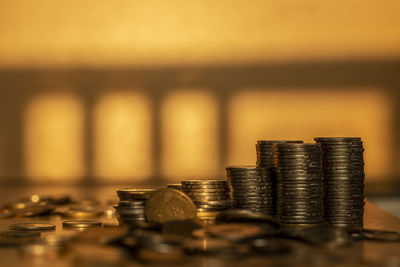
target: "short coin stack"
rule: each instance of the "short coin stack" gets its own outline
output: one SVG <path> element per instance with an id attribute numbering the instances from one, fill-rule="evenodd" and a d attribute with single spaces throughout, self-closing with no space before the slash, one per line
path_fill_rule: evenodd
<path id="1" fill-rule="evenodd" d="M 323 179 L 321 153 L 321 149 L 319 144 L 307 144 L 277 143 L 275 147 L 276 186 L 276 212 L 282 224 L 309 225 L 324 223 L 323 192 Z"/>
<path id="2" fill-rule="evenodd" d="M 325 216 L 329 224 L 354 230 L 360 230 L 363 226 L 364 198 L 364 183 L 365 173 L 364 175 L 363 144 L 360 138 L 356 137 L 338 138 L 326 138 L 318 137 L 314 139 L 321 144 L 323 159 L 323 167 L 325 182 Z"/>
<path id="3" fill-rule="evenodd" d="M 150 197 L 151 193 L 157 189 L 146 189 L 126 188 L 122 188 L 116 191 L 118 195 L 120 200 L 117 205 L 114 206 L 120 224 L 135 225 L 136 223 L 146 221 L 145 208 L 146 200 Z"/>
<path id="4" fill-rule="evenodd" d="M 183 192 L 187 194 L 194 202 L 197 206 L 198 214 L 212 213 L 228 209 L 231 205 L 231 202 L 229 198 L 229 191 L 226 180 L 185 180 L 181 182 Z"/>
<path id="5" fill-rule="evenodd" d="M 233 201 L 233 207 L 241 209 L 245 209 L 270 215 L 274 214 L 274 194 L 272 178 L 272 173 L 264 168 L 255 166 L 242 166 L 232 166 L 226 167 L 227 177 L 228 182 L 231 192 L 231 197 Z"/>
<path id="6" fill-rule="evenodd" d="M 128 188 L 121 188 L 117 190 L 117 194 L 121 202 L 122 201 L 141 200 L 147 200 L 151 194 L 152 193 L 157 190 L 152 188 L 148 189 Z"/>

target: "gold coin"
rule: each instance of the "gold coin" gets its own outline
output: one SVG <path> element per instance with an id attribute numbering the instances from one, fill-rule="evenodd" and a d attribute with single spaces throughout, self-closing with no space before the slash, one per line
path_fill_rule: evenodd
<path id="1" fill-rule="evenodd" d="M 166 189 L 161 189 L 153 193 L 151 197 L 147 200 L 145 210 L 147 219 L 151 222 L 159 223 L 163 223 L 169 221 L 189 219 L 195 219 L 197 210 L 196 206 L 189 196 L 182 192 L 175 189 L 165 188 Z"/>

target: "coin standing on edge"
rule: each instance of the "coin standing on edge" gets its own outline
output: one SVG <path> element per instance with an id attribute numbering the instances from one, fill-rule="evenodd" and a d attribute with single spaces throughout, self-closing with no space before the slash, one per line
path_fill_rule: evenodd
<path id="1" fill-rule="evenodd" d="M 161 189 L 153 193 L 149 199 L 147 200 L 145 209 L 147 218 L 150 222 L 161 223 L 178 220 L 191 219 L 195 219 L 197 210 L 196 206 L 189 196 L 182 192 L 175 189 L 165 188 L 166 189 Z"/>

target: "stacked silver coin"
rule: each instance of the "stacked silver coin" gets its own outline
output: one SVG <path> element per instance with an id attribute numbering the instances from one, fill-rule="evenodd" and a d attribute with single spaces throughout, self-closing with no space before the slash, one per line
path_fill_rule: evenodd
<path id="1" fill-rule="evenodd" d="M 256 145 L 257 159 L 257 166 L 261 166 L 268 169 L 274 168 L 274 144 L 281 143 L 303 143 L 303 141 L 301 140 L 258 140 Z"/>
<path id="2" fill-rule="evenodd" d="M 322 166 L 321 149 L 319 144 L 306 144 L 284 143 L 277 143 L 275 147 L 276 190 L 277 194 L 276 201 L 276 212 L 282 224 L 302 224 L 307 225 L 324 223 L 323 192 L 323 177 Z"/>
<path id="3" fill-rule="evenodd" d="M 303 141 L 301 140 L 258 140 L 256 146 L 257 160 L 256 164 L 260 167 L 265 168 L 266 170 L 272 178 L 274 194 L 274 196 L 276 195 L 275 188 L 276 188 L 276 184 L 275 179 L 276 181 L 274 166 L 275 168 L 274 159 L 274 155 L 275 151 L 274 144 L 281 143 L 303 143 Z M 276 213 L 276 208 L 274 203 L 274 213 Z"/>
<path id="4" fill-rule="evenodd" d="M 274 214 L 274 194 L 272 178 L 272 173 L 264 168 L 250 165 L 248 166 L 239 166 L 232 166 L 226 167 L 227 178 L 231 193 L 231 197 L 233 201 L 233 207 L 241 209 L 245 209 L 270 215 Z"/>
<path id="5" fill-rule="evenodd" d="M 135 225 L 136 223 L 146 221 L 145 208 L 146 201 L 156 189 L 148 189 L 126 188 L 122 188 L 116 191 L 120 200 L 117 205 L 114 205 L 117 215 L 118 220 L 121 225 Z"/>
<path id="6" fill-rule="evenodd" d="M 181 182 L 183 192 L 187 194 L 194 202 L 200 212 L 214 212 L 224 210 L 231 207 L 231 202 L 229 196 L 229 191 L 226 180 L 185 180 Z"/>
<path id="7" fill-rule="evenodd" d="M 117 190 L 117 194 L 119 198 L 120 201 L 142 200 L 147 200 L 151 194 L 152 193 L 158 189 L 151 188 L 149 189 L 145 189 L 139 188 L 141 189 L 135 188 L 121 188 Z"/>
<path id="8" fill-rule="evenodd" d="M 364 172 L 363 145 L 361 138 L 357 137 L 337 138 L 326 138 L 318 137 L 314 139 L 321 144 L 323 159 L 323 167 L 325 182 L 325 216 L 329 224 L 340 227 L 347 228 L 351 230 L 360 230 L 363 226 L 364 200 L 364 182 L 365 176 Z"/>

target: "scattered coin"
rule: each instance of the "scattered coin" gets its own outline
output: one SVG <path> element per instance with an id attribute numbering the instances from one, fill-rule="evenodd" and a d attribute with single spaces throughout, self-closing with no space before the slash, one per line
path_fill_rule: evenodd
<path id="1" fill-rule="evenodd" d="M 67 210 L 62 213 L 62 216 L 66 218 L 83 219 L 97 218 L 102 216 L 104 214 L 104 210 L 98 206 L 90 205 L 78 204 L 76 205 L 71 205 Z"/>
<path id="2" fill-rule="evenodd" d="M 48 223 L 15 223 L 10 226 L 10 230 L 19 230 L 38 231 L 45 231 L 54 230 L 56 229 L 56 225 Z"/>
<path id="3" fill-rule="evenodd" d="M 64 228 L 84 228 L 101 227 L 103 222 L 91 220 L 67 220 L 69 221 L 64 221 L 62 225 L 63 225 Z"/>
<path id="4" fill-rule="evenodd" d="M 0 211 L 0 219 L 13 217 L 15 214 L 11 211 L 8 209 L 3 209 L 1 210 Z"/>
<path id="5" fill-rule="evenodd" d="M 392 231 L 379 230 L 369 229 L 363 229 L 362 231 L 362 235 L 364 238 L 365 239 L 374 241 L 391 242 L 400 242 L 400 235 L 398 232 Z"/>

